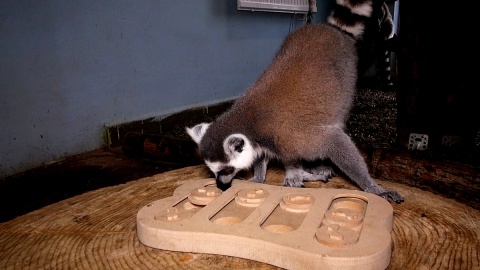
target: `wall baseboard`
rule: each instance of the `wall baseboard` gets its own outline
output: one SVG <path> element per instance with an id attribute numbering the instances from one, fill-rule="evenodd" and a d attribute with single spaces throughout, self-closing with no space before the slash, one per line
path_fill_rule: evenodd
<path id="1" fill-rule="evenodd" d="M 161 135 L 166 135 L 181 139 L 189 139 L 189 138 L 185 131 L 185 127 L 194 125 L 198 123 L 212 121 L 219 115 L 228 109 L 232 105 L 233 101 L 226 101 L 212 105 L 199 107 L 186 110 L 166 116 L 157 116 L 111 126 L 106 126 L 104 132 L 104 142 L 106 146 L 113 148 L 123 146 L 126 135 L 131 132 L 135 132 L 144 134 Z"/>

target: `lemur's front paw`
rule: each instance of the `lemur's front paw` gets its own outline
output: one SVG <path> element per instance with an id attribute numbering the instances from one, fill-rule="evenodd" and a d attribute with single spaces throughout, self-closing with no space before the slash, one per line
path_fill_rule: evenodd
<path id="1" fill-rule="evenodd" d="M 382 187 L 378 186 L 374 186 L 367 188 L 363 191 L 368 192 L 377 195 L 387 200 L 388 201 L 390 199 L 396 203 L 399 204 L 405 201 L 404 200 L 404 199 L 397 191 L 393 190 L 388 190 Z"/>
<path id="2" fill-rule="evenodd" d="M 304 177 L 304 181 L 321 181 L 325 183 L 326 183 L 330 180 L 329 179 L 335 176 L 335 174 L 332 167 L 328 161 L 320 161 L 316 160 L 318 161 L 303 161 L 302 164 L 303 169 L 305 173 L 305 174 L 309 174 L 313 175 L 311 176 Z"/>
<path id="3" fill-rule="evenodd" d="M 314 175 L 311 173 L 306 171 L 301 167 L 292 167 L 294 166 L 286 168 L 285 176 L 283 185 L 289 187 L 305 187 L 304 183 L 302 182 L 307 181 L 317 181 L 321 180 L 322 181 L 326 180 L 325 176 L 321 175 Z"/>
<path id="4" fill-rule="evenodd" d="M 306 173 L 310 173 L 313 177 L 307 177 L 303 180 L 306 181 L 310 181 L 308 182 L 317 181 L 321 181 L 324 183 L 328 183 L 330 178 L 336 176 L 332 168 L 328 166 L 326 166 L 320 165 L 320 166 L 309 168 L 304 168 L 304 169 Z"/>
<path id="5" fill-rule="evenodd" d="M 260 179 L 254 176 L 255 177 L 253 177 L 249 179 L 248 180 L 248 181 L 258 183 L 264 183 L 264 180 L 266 179 Z"/>
<path id="6" fill-rule="evenodd" d="M 303 183 L 303 179 L 296 177 L 285 177 L 284 181 L 283 186 L 290 187 L 305 187 L 305 185 Z"/>

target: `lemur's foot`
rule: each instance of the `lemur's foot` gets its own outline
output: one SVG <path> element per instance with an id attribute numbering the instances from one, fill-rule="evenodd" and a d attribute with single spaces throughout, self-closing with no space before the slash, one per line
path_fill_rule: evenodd
<path id="1" fill-rule="evenodd" d="M 315 167 L 309 168 L 304 168 L 306 173 L 310 173 L 313 175 L 317 176 L 316 180 L 305 179 L 304 181 L 321 181 L 325 183 L 326 183 L 330 180 L 329 179 L 335 176 L 335 174 L 333 170 L 330 166 L 320 165 Z"/>
<path id="2" fill-rule="evenodd" d="M 404 199 L 397 191 L 393 190 L 388 190 L 382 187 L 377 185 L 378 186 L 372 186 L 365 189 L 364 191 L 367 192 L 377 195 L 389 201 L 390 198 L 393 201 L 398 204 L 403 202 L 405 200 Z"/>
<path id="3" fill-rule="evenodd" d="M 290 187 L 305 187 L 304 183 L 303 185 L 303 180 L 296 177 L 285 177 L 284 181 L 283 186 Z"/>
<path id="4" fill-rule="evenodd" d="M 325 183 L 326 183 L 330 180 L 329 179 L 335 176 L 335 174 L 331 165 L 331 162 L 327 160 L 317 160 L 313 161 L 303 161 L 302 164 L 303 170 L 306 172 L 317 176 L 314 180 L 304 179 L 304 181 L 321 181 Z"/>
<path id="5" fill-rule="evenodd" d="M 310 182 L 317 181 L 328 182 L 328 180 L 331 176 L 330 175 L 332 174 L 327 173 L 315 174 L 308 172 L 301 168 L 290 168 L 286 170 L 283 186 L 294 187 L 304 187 L 306 186 L 302 183 L 305 182 Z"/>

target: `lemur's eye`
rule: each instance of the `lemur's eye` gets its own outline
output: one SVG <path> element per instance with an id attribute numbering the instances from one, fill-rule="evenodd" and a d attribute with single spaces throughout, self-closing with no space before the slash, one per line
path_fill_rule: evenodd
<path id="1" fill-rule="evenodd" d="M 218 174 L 221 175 L 229 175 L 233 173 L 234 173 L 235 170 L 234 167 L 230 166 L 226 166 L 228 167 L 221 168 L 223 169 L 219 171 Z"/>

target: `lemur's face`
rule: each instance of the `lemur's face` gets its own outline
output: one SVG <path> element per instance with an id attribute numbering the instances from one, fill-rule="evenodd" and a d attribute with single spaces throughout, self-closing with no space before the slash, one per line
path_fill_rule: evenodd
<path id="1" fill-rule="evenodd" d="M 225 190 L 230 187 L 232 181 L 238 172 L 245 169 L 249 169 L 253 163 L 256 155 L 254 150 L 249 140 L 243 134 L 232 134 L 223 141 L 223 155 L 225 161 L 220 161 L 211 159 L 207 149 L 205 149 L 203 154 L 205 163 L 214 174 L 216 179 L 217 185 L 220 189 Z"/>
<path id="2" fill-rule="evenodd" d="M 202 153 L 201 154 L 206 164 L 215 176 L 217 185 L 220 189 L 225 190 L 231 186 L 231 182 L 239 171 L 250 168 L 256 156 L 255 151 L 247 137 L 242 134 L 230 134 L 223 142 L 223 147 L 220 148 L 223 153 L 214 153 L 215 149 L 201 149 Z M 187 132 L 199 146 L 210 124 L 203 123 L 191 128 L 187 128 Z M 222 157 L 221 160 L 217 157 Z"/>

